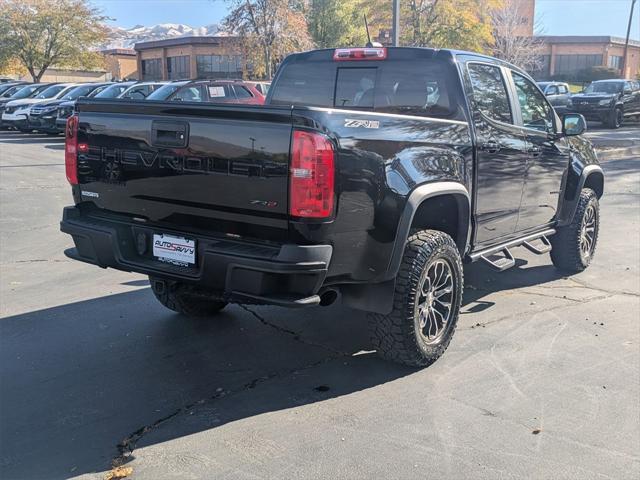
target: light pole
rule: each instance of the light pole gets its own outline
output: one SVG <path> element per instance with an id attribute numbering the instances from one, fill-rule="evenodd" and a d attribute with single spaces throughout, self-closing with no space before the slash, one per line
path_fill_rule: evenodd
<path id="1" fill-rule="evenodd" d="M 628 46 L 630 37 L 630 33 L 632 24 L 632 21 L 636 0 L 632 0 L 630 12 L 629 17 L 628 26 L 623 56 L 622 73 L 623 78 L 626 77 L 626 71 L 628 58 Z"/>
<path id="2" fill-rule="evenodd" d="M 400 0 L 393 0 L 393 10 L 392 33 L 392 45 L 398 47 L 400 42 L 399 40 L 400 38 Z"/>

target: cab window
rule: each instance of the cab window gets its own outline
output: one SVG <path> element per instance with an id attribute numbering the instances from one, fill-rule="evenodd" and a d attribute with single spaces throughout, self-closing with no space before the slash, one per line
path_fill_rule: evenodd
<path id="1" fill-rule="evenodd" d="M 557 95 L 558 93 L 558 87 L 557 87 L 553 85 L 547 88 L 546 94 L 549 95 Z"/>
<path id="2" fill-rule="evenodd" d="M 553 131 L 554 124 L 552 111 L 544 96 L 539 91 L 532 82 L 516 72 L 511 72 L 513 80 L 515 85 L 517 98 L 520 108 L 524 127 L 544 131 Z"/>
<path id="3" fill-rule="evenodd" d="M 473 99 L 477 109 L 491 119 L 507 123 L 513 123 L 513 119 L 506 87 L 499 67 L 490 65 L 471 63 L 467 65 L 473 91 Z"/>

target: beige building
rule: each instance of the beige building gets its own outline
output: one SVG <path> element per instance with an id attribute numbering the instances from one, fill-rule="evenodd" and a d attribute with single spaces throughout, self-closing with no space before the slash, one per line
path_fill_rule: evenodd
<path id="1" fill-rule="evenodd" d="M 50 82 L 65 82 L 74 83 L 97 82 L 102 82 L 109 81 L 111 77 L 110 73 L 104 70 L 87 71 L 83 70 L 70 70 L 66 69 L 49 68 L 45 72 L 40 81 L 41 83 Z M 32 77 L 28 74 L 14 76 L 18 79 L 21 80 L 31 81 Z"/>
<path id="2" fill-rule="evenodd" d="M 628 59 L 625 72 L 621 72 L 623 61 L 625 39 L 611 36 L 539 36 L 544 43 L 544 49 L 542 57 L 542 68 L 535 76 L 541 79 L 547 79 L 559 75 L 571 75 L 586 69 L 599 66 L 612 68 L 620 71 L 621 76 L 627 78 L 634 78 L 640 74 L 640 41 L 630 40 L 628 51 Z"/>
<path id="3" fill-rule="evenodd" d="M 105 69 L 110 73 L 113 80 L 119 80 L 138 79 L 138 65 L 136 51 L 132 49 L 110 49 L 101 51 L 105 59 Z"/>
<path id="4" fill-rule="evenodd" d="M 140 80 L 175 80 L 205 78 L 243 78 L 243 63 L 235 37 L 223 36 L 192 36 L 139 43 L 134 46 L 137 56 L 137 67 Z"/>

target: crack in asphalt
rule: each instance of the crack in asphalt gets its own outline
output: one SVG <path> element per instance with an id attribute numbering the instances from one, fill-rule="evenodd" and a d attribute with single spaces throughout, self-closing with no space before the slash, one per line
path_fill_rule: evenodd
<path id="1" fill-rule="evenodd" d="M 196 407 L 213 402 L 221 398 L 239 394 L 253 389 L 264 382 L 274 379 L 281 379 L 298 372 L 311 369 L 330 362 L 342 357 L 351 357 L 354 353 L 343 352 L 321 344 L 302 339 L 298 333 L 278 325 L 273 324 L 254 311 L 242 304 L 238 305 L 252 315 L 263 324 L 273 329 L 279 333 L 284 334 L 303 344 L 323 349 L 332 354 L 309 364 L 281 371 L 268 373 L 253 379 L 247 382 L 237 389 L 221 390 L 206 398 L 182 406 L 151 423 L 137 429 L 125 437 L 116 447 L 118 454 L 112 460 L 112 468 L 121 466 L 133 460 L 133 453 L 138 443 L 145 435 L 184 413 Z"/>
<path id="2" fill-rule="evenodd" d="M 343 356 L 351 356 L 352 353 L 341 351 L 320 343 L 317 343 L 303 338 L 299 333 L 268 321 L 258 313 L 243 304 L 237 304 L 246 311 L 251 314 L 264 325 L 277 331 L 291 336 L 295 340 L 307 345 L 323 349 L 333 354 L 337 354 Z"/>

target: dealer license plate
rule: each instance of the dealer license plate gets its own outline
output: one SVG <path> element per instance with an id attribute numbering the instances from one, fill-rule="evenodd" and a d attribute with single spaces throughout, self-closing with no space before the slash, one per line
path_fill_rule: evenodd
<path id="1" fill-rule="evenodd" d="M 172 236 L 163 234 L 153 234 L 153 255 L 161 261 L 181 265 L 191 265 L 195 264 L 195 252 L 196 248 L 195 241 L 181 237 Z"/>

